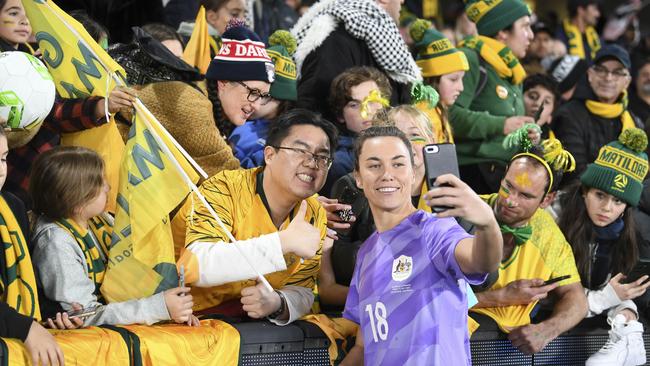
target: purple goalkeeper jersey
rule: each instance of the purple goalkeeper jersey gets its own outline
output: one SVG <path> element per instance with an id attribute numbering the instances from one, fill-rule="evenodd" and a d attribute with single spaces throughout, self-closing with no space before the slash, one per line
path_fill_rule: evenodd
<path id="1" fill-rule="evenodd" d="M 471 365 L 467 320 L 467 282 L 474 284 L 482 283 L 485 278 L 484 274 L 464 276 L 455 258 L 455 248 L 460 240 L 471 237 L 452 218 L 438 219 L 430 213 L 416 211 L 391 230 L 381 233 L 376 232 L 367 239 L 359 251 L 343 315 L 346 318 L 360 324 L 364 339 L 364 360 L 366 365 Z"/>

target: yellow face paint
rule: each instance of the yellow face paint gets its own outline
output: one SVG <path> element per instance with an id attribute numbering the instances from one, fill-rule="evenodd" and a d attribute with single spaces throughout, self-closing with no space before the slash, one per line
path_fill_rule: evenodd
<path id="1" fill-rule="evenodd" d="M 509 190 L 506 188 L 502 186 L 501 186 L 499 191 L 498 193 L 501 198 L 505 199 L 509 198 L 510 194 Z"/>
<path id="2" fill-rule="evenodd" d="M 517 184 L 523 188 L 529 188 L 532 186 L 532 182 L 529 177 L 527 173 L 528 172 L 524 172 L 519 174 L 515 177 L 515 183 Z"/>

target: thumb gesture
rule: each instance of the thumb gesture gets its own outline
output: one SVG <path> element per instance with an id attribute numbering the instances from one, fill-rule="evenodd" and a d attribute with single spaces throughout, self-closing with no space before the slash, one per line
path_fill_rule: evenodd
<path id="1" fill-rule="evenodd" d="M 307 207 L 307 203 L 303 200 L 297 213 L 286 229 L 279 232 L 280 239 L 283 253 L 287 253 L 291 252 L 303 258 L 310 258 L 314 256 L 320 245 L 320 231 L 308 222 L 306 221 Z"/>

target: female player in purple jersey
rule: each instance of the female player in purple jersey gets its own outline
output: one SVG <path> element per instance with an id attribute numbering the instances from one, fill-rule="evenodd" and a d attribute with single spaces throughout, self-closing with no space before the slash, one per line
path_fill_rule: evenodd
<path id="1" fill-rule="evenodd" d="M 368 365 L 467 365 L 471 364 L 468 337 L 466 284 L 480 284 L 485 278 L 485 273 L 495 270 L 501 258 L 502 236 L 492 211 L 468 186 L 453 175 L 444 175 L 437 178 L 436 187 L 424 196 L 430 206 L 451 206 L 447 211 L 434 215 L 416 209 L 411 202 L 411 187 L 415 178 L 411 146 L 406 136 L 396 127 L 371 127 L 359 135 L 355 149 L 356 161 L 354 176 L 357 184 L 367 197 L 377 230 L 368 238 L 359 251 L 354 273 L 343 316 L 360 325 L 355 345 L 341 365 L 358 365 L 363 362 Z M 468 235 L 452 217 L 461 217 L 477 226 L 475 237 Z"/>

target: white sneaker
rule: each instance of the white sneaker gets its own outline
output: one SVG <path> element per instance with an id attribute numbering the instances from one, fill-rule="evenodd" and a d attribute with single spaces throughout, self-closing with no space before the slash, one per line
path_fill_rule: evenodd
<path id="1" fill-rule="evenodd" d="M 596 353 L 591 356 L 586 362 L 585 366 L 631 366 L 644 365 L 646 362 L 646 353 L 642 336 L 643 332 L 643 327 L 641 323 L 637 321 L 631 321 L 626 324 L 626 318 L 621 314 L 617 314 L 612 321 L 608 320 L 612 328 L 609 332 L 609 338 L 606 344 Z"/>

